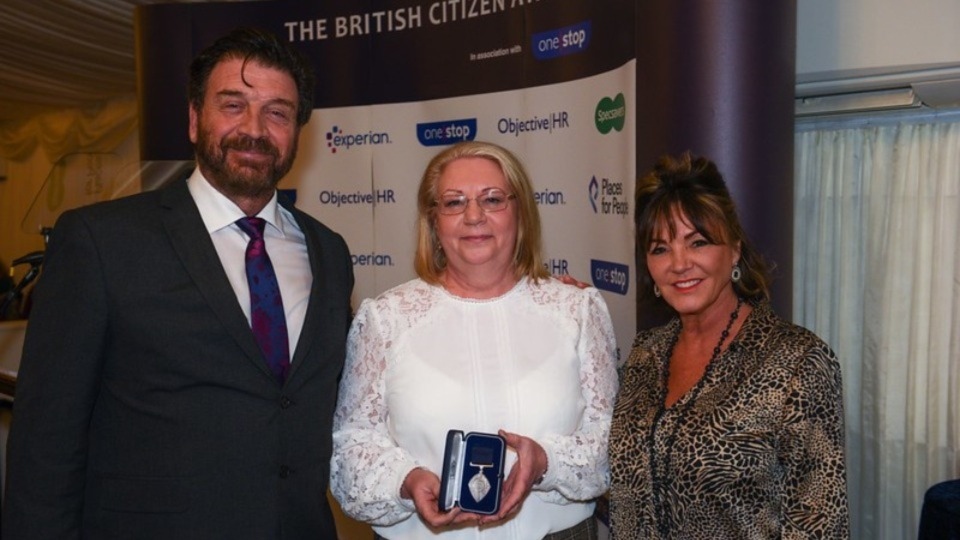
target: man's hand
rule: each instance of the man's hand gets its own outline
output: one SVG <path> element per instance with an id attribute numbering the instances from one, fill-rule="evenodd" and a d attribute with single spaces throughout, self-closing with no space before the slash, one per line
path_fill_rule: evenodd
<path id="1" fill-rule="evenodd" d="M 568 274 L 560 274 L 558 275 L 554 275 L 554 277 L 563 283 L 576 286 L 582 289 L 586 288 L 590 286 L 590 284 L 585 282 L 580 281 L 573 277 Z"/>

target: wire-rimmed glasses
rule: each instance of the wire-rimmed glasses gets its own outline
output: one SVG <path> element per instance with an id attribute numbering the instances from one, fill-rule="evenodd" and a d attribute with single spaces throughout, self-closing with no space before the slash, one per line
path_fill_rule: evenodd
<path id="1" fill-rule="evenodd" d="M 445 215 L 455 215 L 462 214 L 466 209 L 470 201 L 474 200 L 481 209 L 485 212 L 496 212 L 504 210 L 508 205 L 509 201 L 517 197 L 513 194 L 508 194 L 504 191 L 498 188 L 485 189 L 479 196 L 472 198 L 468 197 L 461 192 L 453 191 L 447 191 L 440 195 L 440 198 L 435 201 L 438 213 Z"/>

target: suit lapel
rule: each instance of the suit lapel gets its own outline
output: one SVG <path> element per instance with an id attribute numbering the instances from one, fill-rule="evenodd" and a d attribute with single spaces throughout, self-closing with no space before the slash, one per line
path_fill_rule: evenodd
<path id="1" fill-rule="evenodd" d="M 199 291 L 225 328 L 251 361 L 268 376 L 273 379 L 242 310 L 237 302 L 235 293 L 227 279 L 218 255 L 203 222 L 198 209 L 190 194 L 185 181 L 176 183 L 162 193 L 161 203 L 168 211 L 164 213 L 163 222 L 175 251 Z"/>
<path id="2" fill-rule="evenodd" d="M 316 230 L 302 212 L 294 207 L 281 196 L 280 203 L 291 212 L 304 235 L 307 248 L 310 267 L 312 277 L 310 294 L 306 313 L 296 349 L 293 353 L 291 369 L 288 380 L 293 378 L 296 374 L 311 358 L 308 354 L 321 331 L 321 327 L 324 320 L 323 298 L 321 293 L 323 285 L 324 274 L 322 270 L 323 262 L 323 255 L 320 247 L 321 243 Z"/>

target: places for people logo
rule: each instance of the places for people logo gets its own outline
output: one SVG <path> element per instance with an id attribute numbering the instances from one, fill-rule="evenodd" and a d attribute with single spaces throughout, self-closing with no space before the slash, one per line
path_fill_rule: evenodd
<path id="1" fill-rule="evenodd" d="M 618 215 L 624 218 L 629 212 L 629 202 L 626 197 L 623 182 L 614 181 L 607 178 L 601 178 L 598 180 L 597 176 L 593 176 L 588 184 L 588 193 L 589 201 L 594 212 L 598 214 L 609 215 Z"/>

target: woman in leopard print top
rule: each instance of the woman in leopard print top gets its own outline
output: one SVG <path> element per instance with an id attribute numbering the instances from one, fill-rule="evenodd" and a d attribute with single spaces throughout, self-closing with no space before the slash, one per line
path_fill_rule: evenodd
<path id="1" fill-rule="evenodd" d="M 849 526 L 845 482 L 844 439 L 840 371 L 836 356 L 818 336 L 775 315 L 768 302 L 766 266 L 744 235 L 724 181 L 713 162 L 685 154 L 677 158 L 665 158 L 638 184 L 636 214 L 638 250 L 646 253 L 648 289 L 667 303 L 678 316 L 664 326 L 639 333 L 622 372 L 610 439 L 611 476 L 610 505 L 611 530 L 614 539 L 847 538 Z"/>

